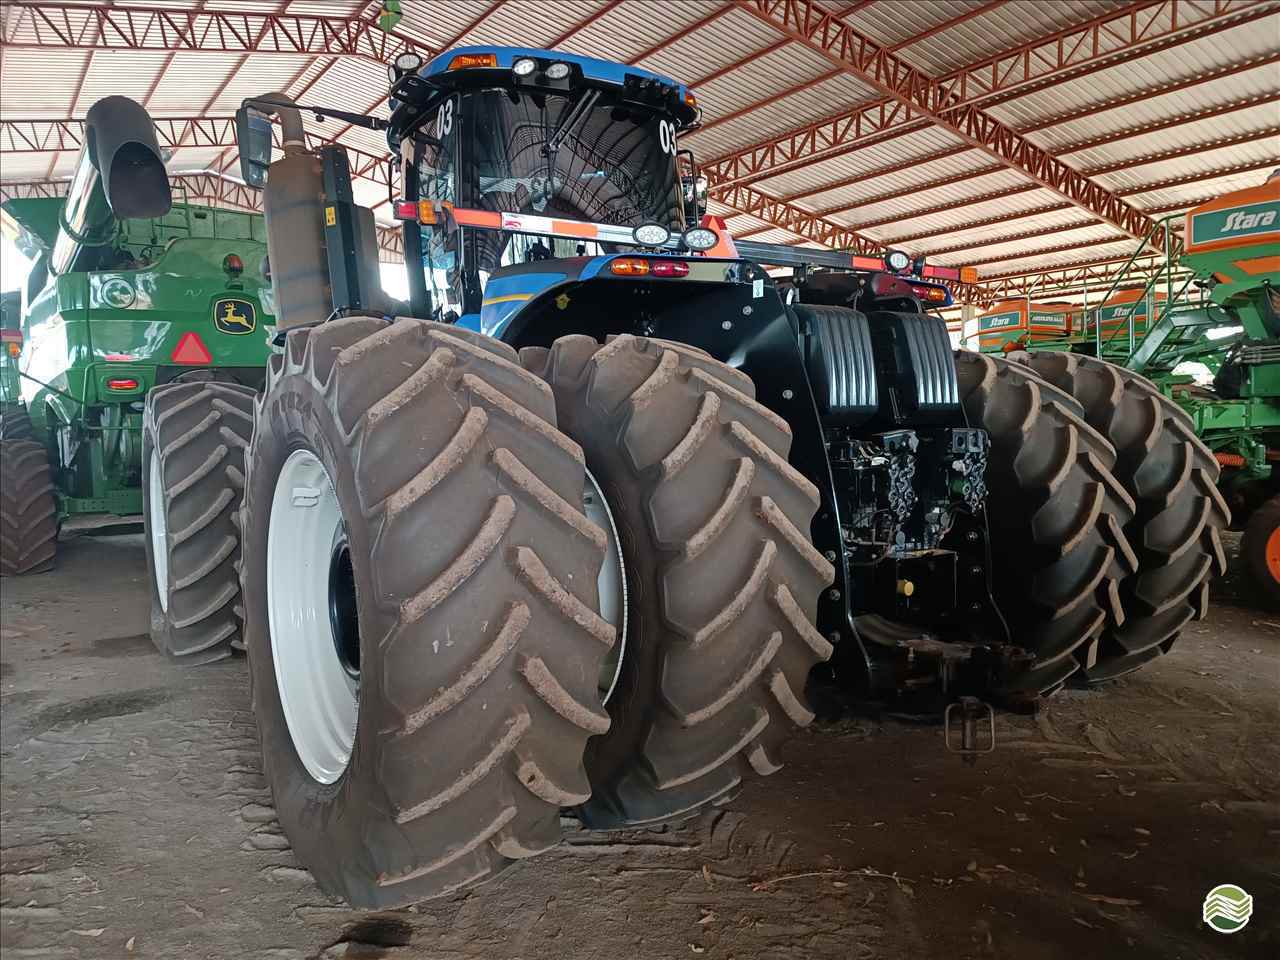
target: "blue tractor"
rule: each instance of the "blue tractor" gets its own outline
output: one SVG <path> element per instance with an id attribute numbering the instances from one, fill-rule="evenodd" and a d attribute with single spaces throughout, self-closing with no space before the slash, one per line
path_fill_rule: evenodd
<path id="1" fill-rule="evenodd" d="M 458 890 L 559 842 L 559 810 L 572 807 L 593 828 L 681 819 L 733 796 L 744 779 L 777 771 L 782 739 L 814 718 L 810 693 L 833 683 L 873 703 L 910 697 L 1029 704 L 1070 680 L 1094 681 L 1132 668 L 1161 649 L 1128 650 L 1115 638 L 1116 625 L 1147 613 L 1126 587 L 1142 560 L 1130 544 L 1136 502 L 1111 472 L 1116 454 L 1072 399 L 1015 362 L 952 350 L 944 322 L 927 308 L 948 304 L 954 275 L 893 251 L 882 259 L 734 241 L 702 208 L 695 160 L 679 139 L 700 122 L 696 97 L 679 82 L 635 67 L 546 50 L 468 46 L 425 61 L 406 53 L 391 68 L 389 120 L 294 104 L 277 93 L 246 101 L 237 118 L 243 177 L 263 190 L 278 331 L 246 461 L 240 601 L 267 778 L 290 843 L 324 888 L 362 906 L 386 907 Z M 305 149 L 299 109 L 385 132 L 397 169 L 410 302 L 393 305 L 379 288 L 373 214 L 353 202 L 349 166 L 340 146 Z M 272 160 L 273 123 L 279 122 L 283 154 Z"/>

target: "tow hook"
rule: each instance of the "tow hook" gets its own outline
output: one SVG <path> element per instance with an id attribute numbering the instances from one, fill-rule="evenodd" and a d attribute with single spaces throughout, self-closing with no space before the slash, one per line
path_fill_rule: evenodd
<path id="1" fill-rule="evenodd" d="M 971 766 L 976 765 L 978 755 L 993 752 L 996 745 L 994 713 L 991 705 L 973 696 L 963 696 L 947 706 L 944 713 L 944 741 L 947 751 L 960 755 L 964 763 Z M 986 726 L 986 738 L 980 738 L 980 725 Z M 953 734 L 953 730 L 958 731 L 958 738 Z M 980 739 L 985 739 L 985 743 L 980 743 Z"/>

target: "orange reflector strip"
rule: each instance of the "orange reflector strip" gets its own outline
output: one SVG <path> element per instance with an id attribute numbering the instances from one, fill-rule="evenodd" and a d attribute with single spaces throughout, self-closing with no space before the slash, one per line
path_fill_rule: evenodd
<path id="1" fill-rule="evenodd" d="M 1255 276 L 1265 273 L 1271 273 L 1280 272 L 1280 256 L 1266 256 L 1262 257 L 1233 261 L 1234 265 L 1250 276 Z"/>
<path id="2" fill-rule="evenodd" d="M 453 218 L 457 224 L 464 226 L 471 226 L 501 229 L 502 221 L 500 213 L 463 208 L 453 208 Z"/>
<path id="3" fill-rule="evenodd" d="M 497 56 L 491 52 L 482 54 L 460 54 L 454 57 L 450 62 L 448 70 L 478 67 L 497 67 Z"/>
<path id="4" fill-rule="evenodd" d="M 570 236 L 592 239 L 597 239 L 599 235 L 595 224 L 574 221 L 552 220 L 552 228 L 554 232 L 566 234 Z"/>
<path id="5" fill-rule="evenodd" d="M 180 339 L 171 356 L 172 362 L 185 365 L 203 365 L 212 362 L 212 356 L 198 335 L 193 331 L 188 331 Z"/>
<path id="6" fill-rule="evenodd" d="M 620 258 L 611 262 L 610 269 L 613 274 L 624 276 L 646 276 L 650 271 L 649 261 L 639 258 Z"/>
<path id="7" fill-rule="evenodd" d="M 1223 466 L 1240 468 L 1245 466 L 1246 461 L 1244 456 L 1232 453 L 1219 451 L 1214 454 L 1216 461 Z"/>
<path id="8" fill-rule="evenodd" d="M 437 221 L 435 210 L 431 200 L 420 200 L 418 204 L 418 220 L 421 225 L 434 225 Z"/>

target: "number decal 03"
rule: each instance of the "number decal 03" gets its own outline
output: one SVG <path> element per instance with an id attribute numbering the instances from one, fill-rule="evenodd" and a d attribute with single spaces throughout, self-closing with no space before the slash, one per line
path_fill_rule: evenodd
<path id="1" fill-rule="evenodd" d="M 665 153 L 674 155 L 676 152 L 676 128 L 673 122 L 665 120 L 659 120 L 658 131 L 661 150 Z"/>
<path id="2" fill-rule="evenodd" d="M 438 110 L 436 122 L 437 137 L 442 139 L 452 132 L 454 116 L 454 100 L 451 98 L 441 104 Z"/>

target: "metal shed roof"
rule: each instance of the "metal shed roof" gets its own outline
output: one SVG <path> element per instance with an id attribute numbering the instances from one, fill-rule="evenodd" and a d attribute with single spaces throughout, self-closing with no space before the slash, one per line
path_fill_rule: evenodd
<path id="1" fill-rule="evenodd" d="M 173 152 L 169 168 L 212 203 L 252 204 L 253 193 L 237 187 L 230 116 L 244 96 L 280 89 L 307 103 L 385 113 L 385 61 L 407 47 L 428 53 L 467 43 L 538 45 L 629 62 L 678 77 L 696 88 L 703 113 L 702 128 L 684 136 L 710 181 L 712 205 L 736 234 L 780 242 L 899 247 L 949 265 L 977 265 L 980 298 L 1060 281 L 1070 269 L 1089 271 L 1132 251 L 1146 224 L 1221 193 L 1260 182 L 1280 159 L 1280 0 L 498 0 L 402 1 L 405 16 L 389 35 L 375 29 L 379 0 L 7 0 L 0 12 L 0 192 L 49 191 L 70 173 L 79 144 L 79 120 L 96 98 L 118 92 L 139 99 L 161 123 L 161 138 Z M 308 134 L 353 147 L 358 198 L 389 224 L 385 146 L 375 133 L 308 118 Z"/>

